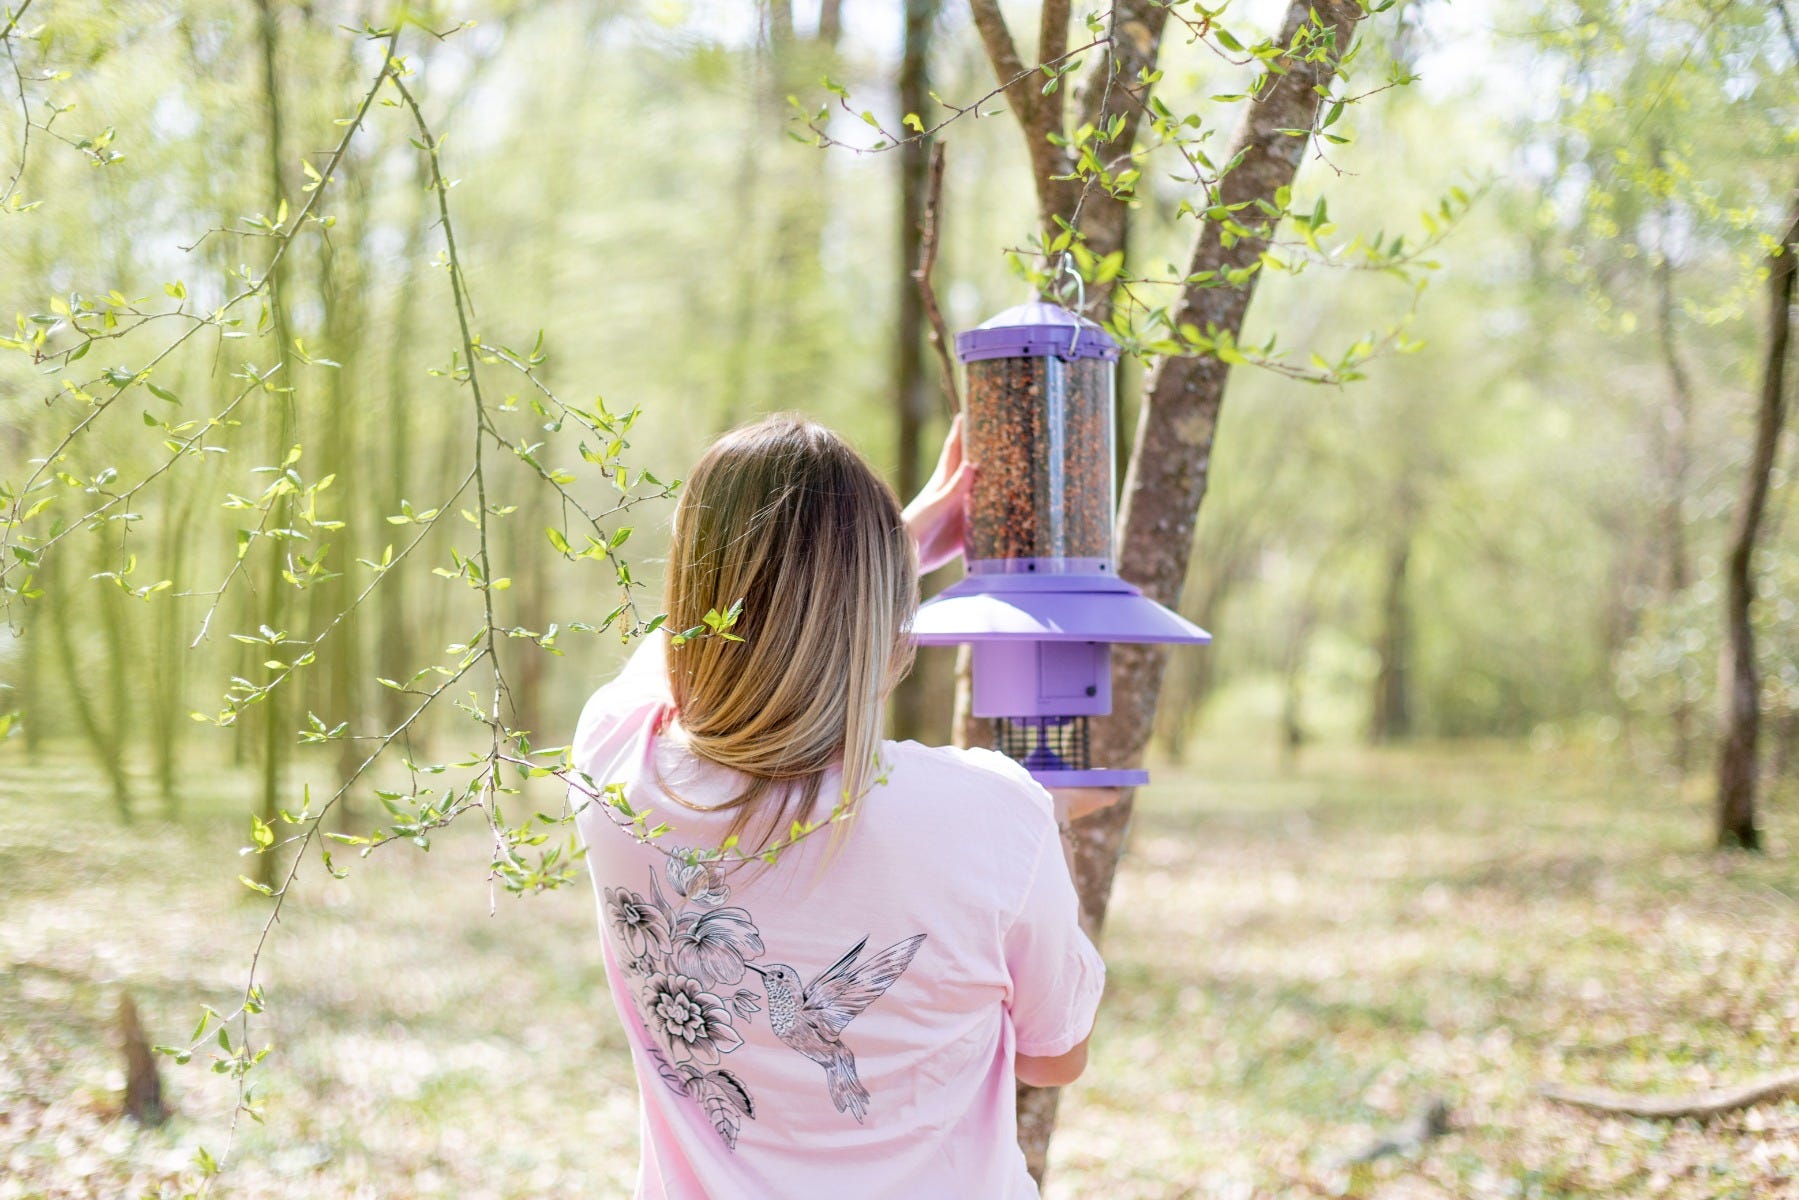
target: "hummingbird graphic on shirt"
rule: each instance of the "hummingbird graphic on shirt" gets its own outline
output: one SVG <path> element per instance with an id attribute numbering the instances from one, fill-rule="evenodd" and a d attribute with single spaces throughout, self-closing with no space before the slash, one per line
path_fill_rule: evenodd
<path id="1" fill-rule="evenodd" d="M 794 968 L 784 964 L 744 965 L 761 976 L 768 1001 L 768 1017 L 772 1031 L 786 1045 L 824 1068 L 831 1099 L 839 1112 L 849 1112 L 861 1124 L 871 1096 L 857 1076 L 854 1054 L 840 1038 L 849 1023 L 892 985 L 907 968 L 926 935 L 918 934 L 887 948 L 859 966 L 856 961 L 869 940 L 865 937 L 835 963 L 803 987 Z"/>

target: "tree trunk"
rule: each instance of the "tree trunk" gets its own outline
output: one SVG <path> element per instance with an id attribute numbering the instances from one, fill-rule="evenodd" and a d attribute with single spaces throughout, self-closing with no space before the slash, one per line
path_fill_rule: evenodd
<path id="1" fill-rule="evenodd" d="M 1389 553 L 1382 608 L 1381 629 L 1377 647 L 1379 666 L 1374 684 L 1368 733 L 1370 742 L 1376 745 L 1405 739 L 1411 732 L 1410 681 L 1411 624 L 1408 591 L 1410 536 L 1402 536 L 1394 541 Z"/>
<path id="2" fill-rule="evenodd" d="M 1760 701 L 1750 609 L 1753 597 L 1752 562 L 1785 413 L 1784 374 L 1790 338 L 1795 276 L 1795 253 L 1799 253 L 1799 188 L 1795 189 L 1791 214 L 1779 247 L 1769 262 L 1770 302 L 1767 343 L 1754 446 L 1733 524 L 1726 569 L 1726 606 L 1727 640 L 1721 655 L 1719 685 L 1722 710 L 1717 754 L 1716 841 L 1721 848 L 1761 849 L 1756 819 Z"/>
<path id="3" fill-rule="evenodd" d="M 126 597 L 119 584 L 109 581 L 102 587 L 96 606 L 100 620 L 105 658 L 105 677 L 104 690 L 107 700 L 102 738 L 108 755 L 121 764 L 134 758 L 131 748 L 134 742 L 133 697 L 136 658 L 127 652 Z M 103 533 L 96 535 L 95 547 L 99 554 L 95 565 L 98 570 L 107 570 Z M 121 569 L 123 562 L 114 562 Z"/>
<path id="4" fill-rule="evenodd" d="M 119 1006 L 119 1025 L 126 1066 L 126 1088 L 121 1107 L 122 1114 L 132 1118 L 142 1125 L 152 1127 L 163 1125 L 169 1114 L 155 1054 L 143 1029 L 138 1010 L 129 992 L 121 992 Z"/>
<path id="5" fill-rule="evenodd" d="M 1183 602 L 1183 614 L 1217 636 L 1216 624 L 1237 586 L 1251 577 L 1255 560 L 1265 545 L 1260 526 L 1250 520 L 1231 522 L 1208 542 L 1203 563 L 1193 568 L 1182 592 L 1191 597 Z M 1214 685 L 1216 657 L 1202 651 L 1185 656 L 1185 671 L 1166 678 L 1156 713 L 1151 743 L 1161 748 L 1173 762 L 1181 763 L 1186 743 L 1191 739 Z M 1128 459 L 1121 465 L 1128 470 Z"/>
<path id="6" fill-rule="evenodd" d="M 341 368 L 327 372 L 324 401 L 327 406 L 326 462 L 338 468 L 329 502 L 346 525 L 331 536 L 330 551 L 324 565 L 338 576 L 315 588 L 311 627 L 315 635 L 350 605 L 356 592 L 359 517 L 363 508 L 362 448 L 360 412 L 351 391 L 360 374 L 363 358 L 362 333 L 367 328 L 361 267 L 351 246 L 325 244 L 319 262 L 319 291 L 324 311 L 323 343 Z M 328 713 L 327 724 L 355 720 L 363 706 L 364 626 L 358 615 L 345 620 L 329 633 L 322 664 L 326 677 L 316 682 L 320 712 Z M 346 738 L 335 743 L 336 773 L 345 780 L 356 771 L 366 751 L 362 743 Z M 353 185 L 338 198 L 351 208 L 350 222 L 355 228 L 366 209 L 366 192 Z M 345 794 L 335 808 L 335 827 L 346 831 L 354 826 L 353 796 Z"/>
<path id="7" fill-rule="evenodd" d="M 369 328 L 367 277 L 357 239 L 321 237 L 312 267 L 321 323 L 314 328 L 327 356 L 341 365 L 322 374 L 323 446 L 318 460 L 334 472 L 334 483 L 320 501 L 343 526 L 310 543 L 311 554 L 322 554 L 324 569 L 336 575 L 306 591 L 309 633 L 316 637 L 349 607 L 360 587 L 356 558 L 367 550 L 378 560 L 380 548 L 367 545 L 365 492 L 372 463 L 364 458 L 365 416 L 358 402 Z M 308 707 L 331 725 L 355 721 L 365 706 L 366 631 L 360 612 L 330 629 L 316 665 L 306 677 Z M 362 176 L 369 156 L 353 149 L 334 193 L 334 212 L 341 226 L 357 230 L 367 226 L 369 195 Z M 344 780 L 356 771 L 366 753 L 366 745 L 348 737 L 314 750 L 307 758 L 332 756 L 337 777 Z M 341 93 L 352 89 L 361 67 L 356 53 L 338 58 L 337 85 Z M 355 828 L 354 796 L 346 793 L 333 808 L 333 825 L 341 832 Z"/>
<path id="8" fill-rule="evenodd" d="M 424 156 L 413 156 L 413 172 L 406 189 L 413 198 L 407 221 L 407 240 L 399 260 L 403 264 L 395 299 L 385 366 L 387 399 L 385 436 L 386 468 L 378 499 L 387 515 L 398 514 L 412 482 L 410 465 L 421 456 L 415 443 L 408 350 L 412 345 L 418 297 L 422 290 L 413 264 L 421 260 L 427 228 Z M 420 643 L 418 615 L 409 605 L 409 571 L 390 571 L 375 590 L 380 634 L 374 658 L 380 675 L 394 679 L 407 679 L 415 668 L 411 655 Z M 383 729 L 395 729 L 406 717 L 409 697 L 394 689 L 381 687 L 379 705 Z"/>
<path id="9" fill-rule="evenodd" d="M 753 405 L 751 372 L 752 354 L 760 348 L 756 335 L 757 319 L 765 307 L 762 297 L 763 267 L 757 235 L 760 222 L 762 168 L 766 150 L 755 134 L 764 127 L 780 86 L 778 79 L 758 84 L 758 98 L 743 136 L 732 205 L 735 225 L 728 238 L 736 251 L 731 255 L 734 277 L 727 284 L 735 299 L 728 318 L 729 332 L 721 362 L 720 393 L 714 425 L 717 432 L 725 432 L 743 421 Z M 765 62 L 760 69 L 773 75 L 774 64 Z"/>
<path id="10" fill-rule="evenodd" d="M 42 684 L 44 673 L 41 666 L 42 646 L 41 620 L 21 621 L 14 634 L 19 641 L 20 666 L 18 692 L 11 698 L 12 704 L 20 713 L 21 735 L 27 760 L 35 764 L 41 760 L 43 745 L 43 731 L 47 722 Z"/>
<path id="11" fill-rule="evenodd" d="M 117 812 L 122 823 L 131 824 L 133 817 L 131 788 L 118 747 L 109 737 L 100 714 L 87 690 L 87 674 L 83 668 L 70 625 L 77 607 L 66 598 L 52 599 L 45 614 L 51 626 L 61 672 L 78 725 L 92 752 L 94 759 L 106 773 Z M 56 589 L 57 572 L 53 555 L 45 555 L 42 561 L 43 587 L 47 598 L 60 596 Z"/>
<path id="12" fill-rule="evenodd" d="M 271 266 L 273 273 L 268 293 L 272 332 L 276 343 L 277 364 L 265 387 L 274 411 L 268 414 L 270 465 L 279 465 L 297 440 L 297 417 L 293 391 L 294 375 L 288 360 L 293 348 L 287 309 L 288 255 Z M 272 0 L 257 0 L 259 15 L 258 27 L 265 91 L 267 178 L 272 209 L 279 209 L 286 195 L 283 173 L 283 114 L 277 72 L 277 24 Z M 280 790 L 287 752 L 295 737 L 286 718 L 288 684 L 267 693 L 260 705 L 261 733 L 260 811 L 263 821 L 273 827 L 279 819 Z M 260 606 L 262 623 L 280 631 L 286 618 L 288 586 L 282 576 L 285 551 L 280 541 L 269 538 Z M 276 878 L 276 855 L 266 852 L 255 857 L 256 881 L 272 886 Z M 269 528 L 289 528 L 293 509 L 290 498 L 280 498 L 270 519 Z"/>
<path id="13" fill-rule="evenodd" d="M 1280 761 L 1284 770 L 1291 771 L 1297 767 L 1301 750 L 1308 739 L 1304 721 L 1304 700 L 1303 689 L 1305 666 L 1317 618 L 1317 609 L 1309 590 L 1295 615 L 1283 656 L 1282 668 L 1283 692 L 1281 723 Z"/>
<path id="14" fill-rule="evenodd" d="M 1690 428 L 1694 403 L 1690 377 L 1680 353 L 1674 322 L 1675 298 L 1672 267 L 1665 245 L 1656 268 L 1657 293 L 1657 340 L 1668 378 L 1668 392 L 1655 425 L 1662 485 L 1662 596 L 1665 603 L 1676 600 L 1692 583 L 1683 506 L 1692 456 Z M 1693 735 L 1693 705 L 1681 684 L 1671 712 L 1673 741 L 1672 758 L 1677 773 L 1684 778 L 1689 768 Z M 1664 211 L 1663 231 L 1672 223 L 1672 216 Z"/>
<path id="15" fill-rule="evenodd" d="M 1799 773 L 1799 712 L 1789 707 L 1774 721 L 1774 734 L 1775 740 L 1772 772 L 1777 779 L 1786 779 Z"/>
<path id="16" fill-rule="evenodd" d="M 925 311 L 919 284 L 913 274 L 919 265 L 923 244 L 923 222 L 929 184 L 931 144 L 925 139 L 902 142 L 898 149 L 900 208 L 895 358 L 896 458 L 895 478 L 902 502 L 916 495 L 922 483 L 923 433 L 929 414 L 930 387 L 925 362 Z M 917 113 L 927 125 L 932 121 L 928 64 L 932 32 L 940 0 L 905 0 L 903 48 L 898 80 L 898 101 L 901 114 Z M 897 687 L 893 699 L 894 736 L 903 739 L 923 737 L 927 722 L 928 699 L 925 674 L 915 671 Z"/>
<path id="17" fill-rule="evenodd" d="M 542 635 L 554 618 L 552 560 L 543 550 L 541 531 L 559 520 L 558 498 L 549 485 L 523 462 L 508 463 L 521 491 L 518 528 L 538 534 L 534 541 L 521 541 L 510 548 L 516 584 L 507 597 L 516 610 L 518 623 Z M 515 727 L 531 732 L 533 742 L 544 741 L 558 720 L 546 707 L 548 667 L 553 657 L 535 639 L 507 639 L 500 651 L 509 683 L 508 694 L 515 708 L 510 719 Z M 531 243 L 539 289 L 538 302 L 547 310 L 556 311 L 560 297 L 557 255 L 562 242 L 562 214 L 575 210 L 575 190 L 580 180 L 574 172 L 553 173 L 540 196 L 540 214 L 535 221 Z M 555 386 L 555 362 L 539 367 L 549 386 Z"/>
<path id="18" fill-rule="evenodd" d="M 173 822 L 181 813 L 178 764 L 183 735 L 189 724 L 185 687 L 189 659 L 180 602 L 166 597 L 156 601 L 153 629 L 156 677 L 152 682 L 153 710 L 149 715 L 155 771 L 163 818 Z M 186 578 L 189 553 L 193 543 L 190 533 L 197 494 L 191 493 L 179 501 L 172 512 L 166 514 L 160 541 L 163 576 L 172 579 Z"/>
<path id="19" fill-rule="evenodd" d="M 1205 491 L 1228 365 L 1210 357 L 1159 359 L 1147 379 L 1123 495 L 1117 535 L 1119 574 L 1165 605 L 1176 606 L 1190 560 L 1194 526 Z M 1280 188 L 1290 184 L 1311 141 L 1279 132 L 1285 128 L 1310 128 L 1336 66 L 1334 57 L 1318 62 L 1284 62 L 1257 102 L 1247 105 L 1221 161 L 1243 156 L 1220 183 L 1220 205 L 1272 201 Z M 1159 646 L 1122 645 L 1113 647 L 1113 714 L 1095 722 L 1094 761 L 1121 768 L 1140 763 L 1151 732 L 1166 654 Z M 1084 925 L 1097 936 L 1103 924 L 1132 803 L 1130 796 L 1082 821 L 1076 828 L 1075 871 Z M 1259 278 L 1258 272 L 1234 287 L 1184 289 L 1174 318 L 1237 335 Z M 1210 272 L 1209 279 L 1257 261 L 1273 230 L 1224 245 L 1215 222 L 1204 223 L 1193 247 L 1188 275 Z M 1032 1171 L 1042 1176 L 1059 1093 L 1052 1089 L 1019 1089 L 1019 1136 Z M 1347 51 L 1363 10 L 1347 0 L 1326 0 L 1315 5 L 1289 3 L 1281 26 L 1280 44 L 1289 45 L 1315 9 L 1334 36 L 1337 55 Z M 1114 11 L 1115 24 L 1133 5 L 1122 2 Z M 1155 8 L 1140 17 L 1160 19 Z"/>

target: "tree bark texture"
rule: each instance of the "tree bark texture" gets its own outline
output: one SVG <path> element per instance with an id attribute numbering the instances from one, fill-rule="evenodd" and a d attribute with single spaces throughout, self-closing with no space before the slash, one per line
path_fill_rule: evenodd
<path id="1" fill-rule="evenodd" d="M 1754 444 L 1733 524 L 1726 566 L 1726 642 L 1721 653 L 1719 687 L 1721 714 L 1717 756 L 1716 822 L 1719 847 L 1759 850 L 1761 842 L 1756 820 L 1760 701 L 1751 615 L 1753 555 L 1766 504 L 1773 465 L 1785 416 L 1785 370 L 1790 340 L 1795 282 L 1795 253 L 1799 253 L 1799 188 L 1795 188 L 1791 211 L 1778 249 L 1770 261 L 1768 330 Z"/>
<path id="2" fill-rule="evenodd" d="M 1205 490 L 1228 366 L 1215 358 L 1167 358 L 1157 361 L 1145 383 L 1115 539 L 1119 573 L 1161 603 L 1176 607 L 1189 564 L 1194 527 Z M 1291 45 L 1314 11 L 1335 36 L 1335 55 L 1320 63 L 1285 59 L 1244 112 L 1223 159 L 1241 158 L 1220 183 L 1216 204 L 1267 202 L 1294 178 L 1311 139 L 1280 133 L 1282 128 L 1312 128 L 1322 90 L 1335 75 L 1335 57 L 1347 51 L 1363 9 L 1347 0 L 1326 0 L 1315 5 L 1289 3 L 1281 24 L 1280 43 Z M 1025 135 L 1046 225 L 1081 199 L 1074 186 L 1050 178 L 1068 172 L 1060 151 L 1045 139 L 1063 128 L 1061 89 L 1043 98 L 1040 77 L 1011 83 L 1023 67 L 995 0 L 969 0 L 985 48 Z M 1127 127 L 1113 145 L 1121 151 L 1132 146 L 1145 95 L 1137 74 L 1156 61 L 1168 9 L 1152 0 L 1122 0 L 1112 9 L 1112 56 L 1099 55 L 1079 93 L 1083 120 L 1121 112 Z M 1094 761 L 1119 768 L 1140 763 L 1151 732 L 1166 654 L 1157 647 L 1120 645 L 1113 648 L 1113 713 L 1094 728 Z M 1075 877 L 1085 928 L 1097 936 L 1105 916 L 1131 806 L 1131 797 L 1079 823 L 1075 833 Z M 1180 295 L 1175 319 L 1238 334 L 1259 276 L 1251 274 L 1242 284 L 1209 288 L 1190 286 Z M 1273 229 L 1225 245 L 1215 223 L 1203 224 L 1191 251 L 1188 275 L 1206 272 L 1211 280 L 1257 261 Z M 1019 1088 L 1019 1137 L 1033 1174 L 1042 1179 L 1059 1093 L 1054 1089 Z M 1081 227 L 1096 255 L 1123 247 L 1128 217 L 1125 205 L 1097 192 L 1082 205 Z M 1089 315 L 1107 315 L 1110 296 L 1090 296 Z"/>

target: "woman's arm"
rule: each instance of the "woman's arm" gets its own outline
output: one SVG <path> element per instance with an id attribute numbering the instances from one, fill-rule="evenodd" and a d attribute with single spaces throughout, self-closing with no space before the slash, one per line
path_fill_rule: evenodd
<path id="1" fill-rule="evenodd" d="M 1104 964 L 1081 926 L 1080 905 L 1066 860 L 1068 838 L 1038 823 L 1038 842 L 1025 895 L 1004 936 L 1004 952 L 1012 988 L 1006 1005 L 1015 1031 L 1014 1068 L 1018 1080 L 1034 1086 L 1061 1086 L 1074 1081 L 1082 1071 L 1105 976 Z M 1066 826 L 1059 814 L 1067 810 L 1061 796 L 1056 798 L 1057 825 Z M 1050 815 L 1039 812 L 1037 822 Z"/>
<path id="2" fill-rule="evenodd" d="M 1015 1055 L 1015 1074 L 1020 1082 L 1037 1087 L 1060 1087 L 1073 1083 L 1083 1072 L 1086 1067 L 1091 1030 L 1080 1042 L 1062 1054 L 1051 1056 Z M 1059 788 L 1050 790 L 1063 853 L 1072 880 L 1075 869 L 1070 822 L 1116 803 L 1123 793 L 1119 788 Z"/>
<path id="3" fill-rule="evenodd" d="M 1090 1034 L 1065 1054 L 1052 1057 L 1034 1057 L 1020 1054 L 1015 1056 L 1015 1073 L 1018 1081 L 1033 1087 L 1059 1087 L 1071 1084 L 1083 1073 L 1088 1057 Z"/>
<path id="4" fill-rule="evenodd" d="M 959 414 L 953 421 L 932 475 L 919 494 L 906 507 L 903 514 L 906 527 L 918 549 L 920 574 L 938 569 L 963 553 L 966 528 L 966 498 L 973 481 L 975 466 L 964 457 L 961 418 Z"/>
<path id="5" fill-rule="evenodd" d="M 1062 848 L 1071 879 L 1077 878 L 1072 835 L 1072 822 L 1117 803 L 1123 794 L 1123 789 L 1114 787 L 1049 788 L 1052 799 L 1053 810 L 1061 837 Z"/>

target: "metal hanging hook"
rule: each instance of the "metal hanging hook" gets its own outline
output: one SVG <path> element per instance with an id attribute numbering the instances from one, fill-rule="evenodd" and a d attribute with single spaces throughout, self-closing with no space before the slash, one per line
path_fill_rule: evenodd
<path id="1" fill-rule="evenodd" d="M 1072 277 L 1075 286 L 1077 302 L 1073 311 L 1076 319 L 1070 345 L 1064 357 L 1073 359 L 1083 325 L 1087 322 L 1084 313 L 1085 303 L 1084 280 L 1076 265 L 1075 259 L 1070 251 L 1064 250 L 1060 260 L 1060 272 Z"/>

